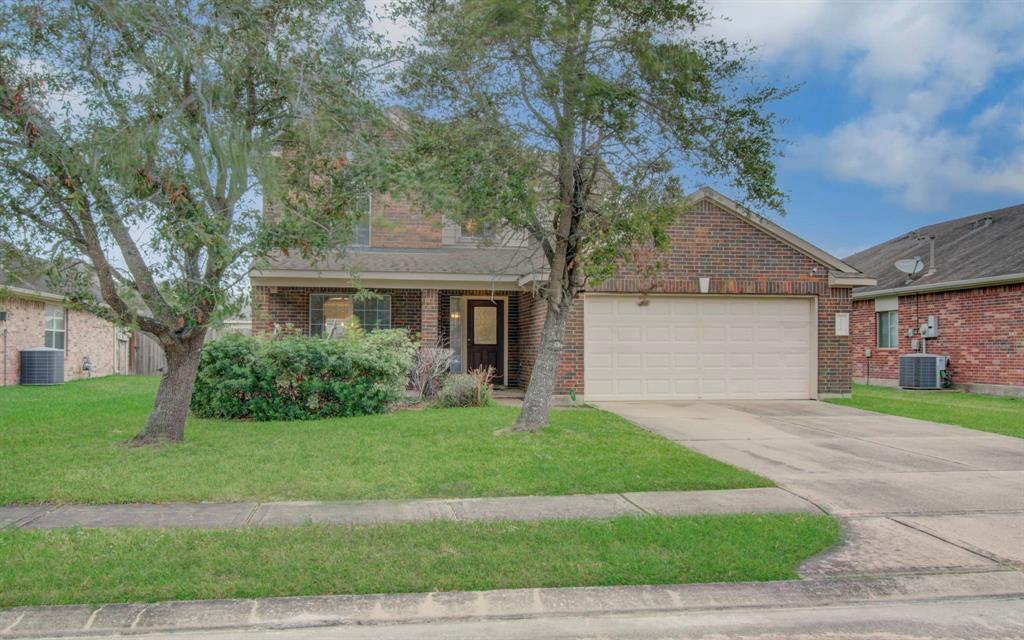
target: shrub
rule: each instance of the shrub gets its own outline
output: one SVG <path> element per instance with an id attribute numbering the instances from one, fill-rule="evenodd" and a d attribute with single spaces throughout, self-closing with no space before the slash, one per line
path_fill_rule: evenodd
<path id="1" fill-rule="evenodd" d="M 230 335 L 206 345 L 201 356 L 191 408 L 199 417 L 263 420 L 296 420 L 381 413 L 403 397 L 408 372 L 412 364 L 415 346 L 405 330 L 385 330 L 369 333 L 355 332 L 340 341 L 298 336 L 286 336 L 275 339 Z"/>
<path id="2" fill-rule="evenodd" d="M 433 398 L 439 390 L 442 382 L 442 378 L 451 366 L 454 354 L 453 350 L 445 347 L 439 337 L 431 342 L 424 343 L 418 348 L 410 374 L 410 382 L 413 388 L 417 391 L 419 399 Z"/>
<path id="3" fill-rule="evenodd" d="M 485 406 L 489 404 L 491 399 L 492 386 L 490 383 L 494 373 L 493 367 L 482 367 L 465 374 L 452 374 L 446 378 L 437 396 L 436 404 L 441 407 L 462 407 Z"/>

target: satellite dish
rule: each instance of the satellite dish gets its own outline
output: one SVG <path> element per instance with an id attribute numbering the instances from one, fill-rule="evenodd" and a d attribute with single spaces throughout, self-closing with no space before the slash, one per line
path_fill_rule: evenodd
<path id="1" fill-rule="evenodd" d="M 915 257 L 908 259 L 902 259 L 895 262 L 895 267 L 902 272 L 906 274 L 911 278 L 922 271 L 924 268 L 923 260 L 919 257 Z"/>

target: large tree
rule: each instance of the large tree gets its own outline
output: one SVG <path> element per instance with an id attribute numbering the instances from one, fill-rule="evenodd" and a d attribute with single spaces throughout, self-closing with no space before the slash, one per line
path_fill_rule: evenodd
<path id="1" fill-rule="evenodd" d="M 168 361 L 152 412 L 135 441 L 142 443 L 182 440 L 200 352 L 208 328 L 233 309 L 231 304 L 252 259 L 277 246 L 315 253 L 342 244 L 351 227 L 353 202 L 366 187 L 358 165 L 347 161 L 352 150 L 358 158 L 373 138 L 366 134 L 375 121 L 367 96 L 369 36 L 361 0 L 56 0 L 47 3 L 11 2 L 0 8 L 0 234 L 30 253 L 49 259 L 49 277 L 71 304 L 156 336 Z M 272 225 L 263 214 L 261 198 L 274 201 Z"/>
<path id="2" fill-rule="evenodd" d="M 530 431 L 546 425 L 566 323 L 578 293 L 612 275 L 618 261 L 640 255 L 643 270 L 657 270 L 659 251 L 666 246 L 665 226 L 684 209 L 680 178 L 685 174 L 726 181 L 742 192 L 750 206 L 781 211 L 784 198 L 777 185 L 773 161 L 779 146 L 775 119 L 767 107 L 788 90 L 754 83 L 746 51 L 709 34 L 710 13 L 700 2 L 680 0 L 407 0 L 399 2 L 397 12 L 414 24 L 419 35 L 400 79 L 404 95 L 425 115 L 411 135 L 421 182 L 433 178 L 441 184 L 426 199 L 456 219 L 479 218 L 481 223 L 529 233 L 532 250 L 542 251 L 548 274 L 538 292 L 547 307 L 539 351 L 516 428 Z"/>

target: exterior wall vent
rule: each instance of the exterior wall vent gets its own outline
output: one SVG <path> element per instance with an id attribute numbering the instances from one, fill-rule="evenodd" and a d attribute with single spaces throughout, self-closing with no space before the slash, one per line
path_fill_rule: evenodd
<path id="1" fill-rule="evenodd" d="M 945 378 L 945 372 L 949 359 L 945 356 L 929 354 L 909 354 L 899 356 L 899 384 L 900 388 L 917 389 L 939 389 L 944 386 Z"/>
<path id="2" fill-rule="evenodd" d="M 38 347 L 21 350 L 20 355 L 20 384 L 25 385 L 49 385 L 60 384 L 64 382 L 64 350 Z"/>

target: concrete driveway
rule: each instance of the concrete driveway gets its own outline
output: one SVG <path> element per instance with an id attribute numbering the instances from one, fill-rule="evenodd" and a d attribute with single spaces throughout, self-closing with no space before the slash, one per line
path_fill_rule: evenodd
<path id="1" fill-rule="evenodd" d="M 612 411 L 635 423 L 701 453 L 769 477 L 782 488 L 813 503 L 842 520 L 845 540 L 841 546 L 806 563 L 801 572 L 808 576 L 949 571 L 1003 571 L 1024 569 L 1024 440 L 935 423 L 880 414 L 813 401 L 750 401 L 736 402 L 596 403 L 600 408 Z"/>

